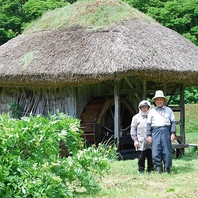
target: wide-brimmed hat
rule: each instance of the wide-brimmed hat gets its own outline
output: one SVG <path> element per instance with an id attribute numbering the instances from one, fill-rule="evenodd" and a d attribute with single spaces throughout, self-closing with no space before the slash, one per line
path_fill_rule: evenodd
<path id="1" fill-rule="evenodd" d="M 166 101 L 166 96 L 165 98 L 164 94 L 162 90 L 157 90 L 155 93 L 155 95 L 152 99 L 153 102 L 155 100 L 153 99 L 160 98 L 164 98 Z"/>

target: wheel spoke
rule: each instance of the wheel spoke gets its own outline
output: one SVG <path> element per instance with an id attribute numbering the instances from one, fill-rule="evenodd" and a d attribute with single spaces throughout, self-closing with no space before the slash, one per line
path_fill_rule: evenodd
<path id="1" fill-rule="evenodd" d="M 114 124 L 114 114 L 112 108 L 112 106 L 109 107 L 111 114 L 111 116 Z"/>
<path id="2" fill-rule="evenodd" d="M 102 126 L 102 128 L 103 128 L 109 132 L 112 133 L 114 133 L 112 129 L 108 128 L 109 127 Z"/>
<path id="3" fill-rule="evenodd" d="M 121 111 L 121 115 L 120 113 L 121 117 L 120 119 L 121 127 L 122 127 L 123 120 L 124 114 L 124 106 L 120 106 L 122 107 Z"/>

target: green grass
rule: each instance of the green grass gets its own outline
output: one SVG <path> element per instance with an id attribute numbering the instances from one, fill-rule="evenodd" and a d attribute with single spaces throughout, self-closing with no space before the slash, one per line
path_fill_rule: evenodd
<path id="1" fill-rule="evenodd" d="M 102 190 L 98 194 L 94 194 L 90 195 L 83 193 L 79 193 L 77 197 L 84 198 L 150 198 L 198 198 L 198 150 L 194 148 L 190 147 L 185 149 L 185 153 L 180 159 L 176 159 L 173 154 L 173 165 L 171 170 L 171 174 L 156 174 L 154 171 L 150 174 L 139 175 L 137 167 L 137 159 L 131 160 L 120 161 L 116 161 L 110 164 L 110 172 L 106 174 L 102 181 L 101 180 Z M 186 121 L 189 123 L 186 123 L 186 143 L 198 143 L 198 131 L 197 120 L 198 104 L 194 104 L 192 105 L 186 105 Z"/>
<path id="2" fill-rule="evenodd" d="M 191 133 L 186 133 L 186 143 L 191 144 L 198 144 L 198 132 L 195 133 L 195 132 Z"/>
<path id="3" fill-rule="evenodd" d="M 198 133 L 198 116 L 197 118 L 198 114 L 198 104 L 189 104 L 185 106 L 185 122 L 186 128 L 185 126 L 186 132 L 187 133 Z"/>
<path id="4" fill-rule="evenodd" d="M 185 127 L 186 143 L 194 143 L 198 144 L 198 116 L 198 104 L 186 104 L 185 107 Z M 177 111 L 175 114 L 176 118 L 176 120 L 179 120 L 180 115 Z M 180 134 L 179 125 L 177 125 L 177 135 L 179 135 Z"/>
<path id="5" fill-rule="evenodd" d="M 192 152 L 192 148 L 189 148 L 183 157 L 179 159 L 173 159 L 173 166 L 170 174 L 156 174 L 154 171 L 150 174 L 139 175 L 137 169 L 137 159 L 131 160 L 121 161 L 117 161 L 110 164 L 110 172 L 103 179 L 101 183 L 103 189 L 97 194 L 88 195 L 83 193 L 79 195 L 79 197 L 90 198 L 146 198 L 170 198 L 174 197 L 181 198 L 193 198 L 198 197 L 198 186 L 197 188 L 198 180 L 197 174 L 198 170 L 198 152 Z"/>
<path id="6" fill-rule="evenodd" d="M 198 144 L 198 104 L 186 104 L 185 107 L 185 131 L 186 139 L 186 143 L 190 144 L 195 143 L 193 144 Z"/>
<path id="7" fill-rule="evenodd" d="M 73 4 L 67 4 L 67 6 L 50 11 L 46 12 L 41 18 L 31 23 L 25 28 L 24 33 L 30 33 L 39 32 L 45 30 L 50 30 L 63 29 L 68 27 L 79 26 L 93 29 L 106 28 L 111 26 L 112 24 L 122 22 L 134 18 L 138 18 L 148 22 L 154 20 L 148 16 L 147 16 L 135 9 L 131 7 L 126 3 L 120 0 L 80 0 Z"/>

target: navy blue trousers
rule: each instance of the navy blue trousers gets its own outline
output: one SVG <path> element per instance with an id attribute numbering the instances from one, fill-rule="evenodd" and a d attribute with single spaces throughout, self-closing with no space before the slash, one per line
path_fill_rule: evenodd
<path id="1" fill-rule="evenodd" d="M 171 134 L 170 130 L 171 130 L 169 126 L 165 126 L 163 127 L 153 127 L 152 130 L 152 155 L 154 166 L 157 167 L 162 166 L 164 163 L 164 168 L 168 169 L 171 168 L 172 164 L 172 149 L 171 140 L 170 138 Z"/>

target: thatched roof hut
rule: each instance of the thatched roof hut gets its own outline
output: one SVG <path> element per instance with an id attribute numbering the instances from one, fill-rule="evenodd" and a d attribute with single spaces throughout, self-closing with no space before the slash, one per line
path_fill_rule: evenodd
<path id="1" fill-rule="evenodd" d="M 32 24 L 30 30 L 0 46 L 0 112 L 8 112 L 13 107 L 15 115 L 22 115 L 55 113 L 57 109 L 75 117 L 80 118 L 85 127 L 84 131 L 88 140 L 92 142 L 99 142 L 109 134 L 113 134 L 119 145 L 123 142 L 132 144 L 129 134 L 121 140 L 120 129 L 130 126 L 131 117 L 135 114 L 134 110 L 140 100 L 151 97 L 156 89 L 165 89 L 165 94 L 170 95 L 169 102 L 174 94 L 180 94 L 180 103 L 174 110 L 181 112 L 179 121 L 181 138 L 181 143 L 185 143 L 185 132 L 184 86 L 198 85 L 198 47 L 174 31 L 164 27 L 149 17 L 132 8 L 127 4 L 118 0 L 91 0 L 89 1 L 81 1 L 44 15 L 38 22 Z M 42 21 L 46 22 L 49 19 L 49 24 L 42 25 Z M 121 94 L 125 98 L 120 100 Z M 102 20 L 97 17 L 102 15 Z M 129 105 L 128 101 L 134 105 Z M 17 111 L 23 109 L 21 113 Z"/>
<path id="2" fill-rule="evenodd" d="M 198 47 L 177 33 L 148 18 L 136 14 L 131 18 L 104 28 L 94 29 L 76 26 L 63 28 L 55 30 L 49 30 L 32 33 L 25 33 L 11 40 L 0 47 L 0 82 L 1 86 L 47 86 L 76 85 L 99 82 L 114 79 L 120 79 L 126 76 L 135 76 L 142 79 L 156 81 L 160 82 L 164 81 L 179 82 L 189 85 L 193 85 L 198 84 Z M 107 5 L 111 4 L 114 6 L 122 6 L 123 3 L 116 1 L 106 1 Z M 105 1 L 98 1 L 98 8 L 101 4 Z"/>

